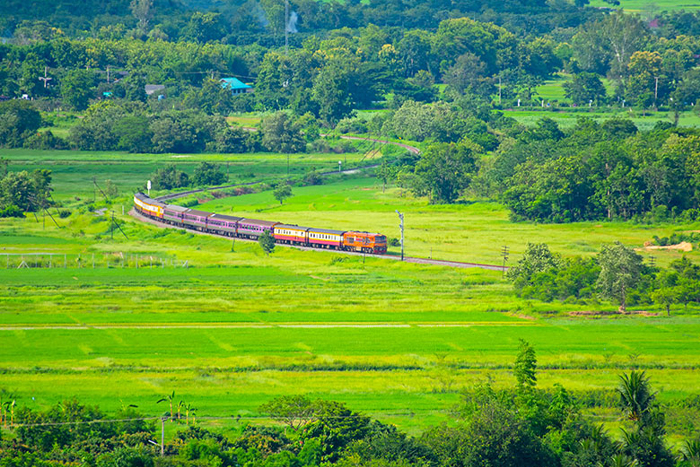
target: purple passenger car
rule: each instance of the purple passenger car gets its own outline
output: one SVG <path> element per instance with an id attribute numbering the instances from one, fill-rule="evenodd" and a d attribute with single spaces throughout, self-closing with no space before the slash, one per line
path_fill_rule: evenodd
<path id="1" fill-rule="evenodd" d="M 184 207 L 175 205 L 165 205 L 163 219 L 167 222 L 173 225 L 182 226 L 183 224 L 183 215 L 189 209 Z"/>
<path id="2" fill-rule="evenodd" d="M 207 221 L 209 231 L 228 236 L 235 236 L 237 232 L 237 223 L 242 219 L 241 217 L 229 216 L 215 213 L 210 216 Z"/>
<path id="3" fill-rule="evenodd" d="M 213 214 L 208 212 L 190 209 L 183 213 L 183 225 L 189 228 L 193 228 L 201 231 L 207 229 L 207 219 Z"/>
<path id="4" fill-rule="evenodd" d="M 265 230 L 271 234 L 274 226 L 280 223 L 261 220 L 249 219 L 242 219 L 238 221 L 238 226 L 237 228 L 239 236 L 253 239 L 257 239 Z"/>

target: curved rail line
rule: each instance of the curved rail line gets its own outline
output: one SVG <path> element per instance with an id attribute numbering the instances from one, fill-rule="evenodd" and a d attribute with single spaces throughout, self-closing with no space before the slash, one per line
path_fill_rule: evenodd
<path id="1" fill-rule="evenodd" d="M 443 266 L 458 268 L 478 268 L 497 271 L 504 271 L 509 268 L 498 265 L 464 262 L 431 259 L 427 258 L 409 257 L 405 257 L 404 261 L 410 263 Z M 127 214 L 138 220 L 163 228 L 169 228 L 188 231 L 200 235 L 205 235 L 229 239 L 230 237 L 223 236 L 208 232 L 203 232 L 196 230 L 192 230 L 159 222 L 144 216 L 132 208 Z M 340 250 L 331 250 L 334 253 L 361 257 L 363 256 L 401 261 L 400 255 L 387 254 L 378 255 Z M 329 250 L 295 245 L 277 244 L 276 246 L 282 247 L 295 248 L 302 250 L 328 252 Z M 256 243 L 256 240 L 240 238 L 236 238 L 235 241 L 249 242 Z"/>
<path id="2" fill-rule="evenodd" d="M 459 268 L 478 268 L 497 271 L 506 271 L 508 267 L 488 264 L 442 260 L 437 260 L 429 258 L 405 257 L 404 261 L 409 263 L 435 265 Z M 197 189 L 163 195 L 154 199 L 163 202 L 206 191 L 255 185 L 261 181 L 250 182 Z M 389 144 L 401 147 L 415 154 L 420 154 L 420 149 L 407 144 L 378 139 L 341 135 L 340 139 L 355 140 L 361 140 L 384 144 Z M 186 229 L 157 222 L 144 216 L 132 209 L 128 214 L 135 218 L 164 228 Z M 352 173 L 370 168 L 376 168 L 378 163 L 339 171 L 322 172 L 320 176 L 327 176 L 340 173 Z M 368 256 L 396 260 L 400 260 L 399 255 L 375 255 L 337 250 L 336 253 L 359 256 Z M 298 248 L 304 250 L 320 250 L 315 248 L 280 244 L 278 246 Z M 220 235 L 197 231 L 193 233 L 220 237 Z M 254 128 L 243 128 L 249 131 L 258 131 Z M 243 241 L 255 242 L 253 240 L 237 239 Z"/>

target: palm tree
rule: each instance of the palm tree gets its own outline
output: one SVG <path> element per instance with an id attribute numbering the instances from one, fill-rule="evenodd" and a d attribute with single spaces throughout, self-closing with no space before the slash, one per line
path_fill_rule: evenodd
<path id="1" fill-rule="evenodd" d="M 700 438 L 696 438 L 698 439 L 686 441 L 680 451 L 679 460 L 685 463 L 691 467 L 700 467 Z"/>
<path id="2" fill-rule="evenodd" d="M 644 372 L 632 371 L 629 375 L 625 374 L 620 375 L 620 380 L 617 391 L 620 396 L 620 406 L 628 419 L 639 424 L 643 424 L 653 405 L 656 393 L 652 392 L 649 381 Z"/>
<path id="3" fill-rule="evenodd" d="M 9 404 L 9 400 L 13 397 L 12 393 L 7 390 L 3 388 L 0 391 L 0 424 L 6 426 L 8 420 Z"/>
<path id="4" fill-rule="evenodd" d="M 615 454 L 611 459 L 608 465 L 611 467 L 637 467 L 639 463 L 637 460 L 625 455 L 621 454 Z"/>
<path id="5" fill-rule="evenodd" d="M 6 426 L 7 420 L 7 414 L 9 411 L 10 415 L 10 426 L 14 426 L 14 409 L 16 402 L 17 401 L 13 399 L 12 401 L 7 401 L 2 404 L 3 407 L 4 405 L 5 411 L 5 416 L 4 420 L 3 425 Z"/>
<path id="6" fill-rule="evenodd" d="M 185 405 L 184 401 L 180 400 L 177 405 L 177 420 L 180 420 L 181 418 L 181 410 Z"/>
<path id="7" fill-rule="evenodd" d="M 162 398 L 157 401 L 157 404 L 163 402 L 168 401 L 169 403 L 170 409 L 169 414 L 171 421 L 173 417 L 173 402 L 175 397 L 175 393 L 173 390 L 172 393 L 166 397 Z"/>

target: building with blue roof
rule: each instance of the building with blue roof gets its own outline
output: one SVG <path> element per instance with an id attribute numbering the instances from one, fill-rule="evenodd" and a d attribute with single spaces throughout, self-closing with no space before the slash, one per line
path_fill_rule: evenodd
<path id="1" fill-rule="evenodd" d="M 233 94 L 240 94 L 253 92 L 253 88 L 250 86 L 242 82 L 239 79 L 232 77 L 228 78 L 222 78 L 220 81 L 222 87 L 226 89 L 230 89 Z"/>

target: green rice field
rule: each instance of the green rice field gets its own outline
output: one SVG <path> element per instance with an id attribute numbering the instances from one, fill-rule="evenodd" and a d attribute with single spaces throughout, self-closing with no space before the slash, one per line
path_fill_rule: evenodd
<path id="1" fill-rule="evenodd" d="M 545 303 L 518 298 L 500 272 L 397 262 L 398 247 L 391 247 L 389 259 L 278 247 L 267 257 L 256 243 L 205 236 L 149 225 L 121 213 L 119 206 L 131 206 L 130 194 L 108 202 L 73 199 L 91 190 L 91 171 L 101 159 L 97 154 L 52 153 L 9 153 L 13 162 L 55 160 L 75 169 L 55 172 L 57 196 L 72 215 L 43 225 L 42 218 L 3 219 L 0 225 L 0 387 L 16 393 L 19 404 L 42 409 L 72 395 L 110 411 L 131 403 L 148 416 L 164 412 L 155 401 L 172 392 L 198 408 L 198 416 L 212 425 L 232 425 L 235 417 L 259 417 L 259 405 L 279 395 L 303 394 L 346 402 L 353 408 L 418 434 L 427 425 L 443 422 L 462 391 L 489 379 L 497 386 L 513 385 L 512 368 L 520 338 L 533 343 L 539 357 L 539 385 L 548 389 L 558 383 L 575 392 L 609 390 L 615 386 L 618 374 L 631 368 L 645 368 L 664 402 L 691 397 L 700 385 L 700 320 L 694 308 L 675 307 L 669 319 L 653 306 L 625 316 L 615 313 L 616 306 L 607 302 Z M 200 209 L 312 226 L 379 231 L 390 237 L 399 237 L 397 209 L 405 214 L 407 255 L 498 264 L 503 244 L 512 249 L 508 265 L 517 260 L 529 241 L 544 241 L 562 255 L 594 255 L 602 244 L 617 240 L 639 247 L 653 236 L 700 229 L 697 225 L 639 225 L 620 223 L 541 225 L 511 222 L 503 205 L 476 200 L 449 206 L 431 205 L 390 185 L 385 191 L 376 179 L 359 175 L 330 177 L 323 186 L 293 187 L 293 196 L 280 205 L 269 191 L 207 201 Z M 124 232 L 111 232 L 108 216 L 90 211 L 100 207 L 113 211 Z M 656 261 L 664 265 L 682 253 L 657 250 Z M 615 414 L 604 410 L 590 415 L 614 426 Z M 125 163 L 141 167 L 137 156 L 122 154 Z M 268 154 L 260 160 L 274 169 L 276 161 Z M 146 156 L 143 164 L 156 164 L 156 156 Z M 21 260 L 40 267 L 19 268 Z"/>

